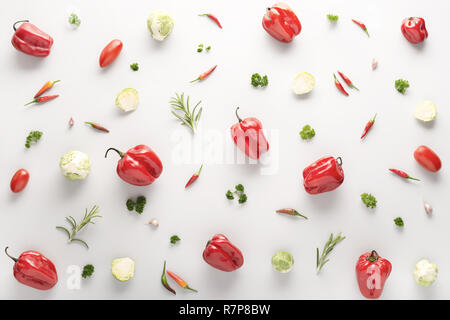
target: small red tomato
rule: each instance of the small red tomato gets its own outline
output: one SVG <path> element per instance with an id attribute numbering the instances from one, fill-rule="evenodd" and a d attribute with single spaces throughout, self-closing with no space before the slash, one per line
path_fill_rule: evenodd
<path id="1" fill-rule="evenodd" d="M 11 180 L 10 185 L 11 191 L 15 193 L 21 192 L 26 186 L 29 180 L 29 174 L 27 170 L 23 169 L 19 169 L 14 175 Z"/>
<path id="2" fill-rule="evenodd" d="M 118 40 L 119 39 L 115 39 L 106 45 L 106 46 L 102 51 L 99 59 L 99 63 L 101 68 L 105 67 L 111 64 L 117 57 L 120 53 L 122 49 L 123 45 L 122 41 Z"/>
<path id="3" fill-rule="evenodd" d="M 432 172 L 434 172 L 438 171 L 441 167 L 441 161 L 437 154 L 432 150 L 426 146 L 422 145 L 416 149 L 414 153 L 414 157 L 419 164 L 426 169 Z"/>

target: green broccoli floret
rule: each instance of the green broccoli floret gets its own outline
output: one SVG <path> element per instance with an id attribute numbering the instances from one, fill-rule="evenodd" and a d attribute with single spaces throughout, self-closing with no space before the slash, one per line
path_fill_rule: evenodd
<path id="1" fill-rule="evenodd" d="M 312 139 L 315 135 L 315 130 L 309 125 L 305 125 L 302 129 L 299 134 L 303 140 Z"/>
<path id="2" fill-rule="evenodd" d="M 377 202 L 376 198 L 372 195 L 367 193 L 363 193 L 362 195 L 361 193 L 361 198 L 362 202 L 367 206 L 365 207 L 371 208 L 375 208 L 377 203 Z"/>
<path id="3" fill-rule="evenodd" d="M 92 264 L 88 264 L 83 267 L 82 276 L 84 278 L 91 277 L 94 272 L 94 266 Z"/>
<path id="4" fill-rule="evenodd" d="M 39 141 L 43 134 L 42 132 L 38 131 L 31 131 L 27 137 L 26 140 L 25 146 L 26 148 L 30 148 L 32 142 L 36 142 Z"/>
<path id="5" fill-rule="evenodd" d="M 140 214 L 142 213 L 146 204 L 146 198 L 144 196 L 140 196 L 137 198 L 135 210 Z"/>
<path id="6" fill-rule="evenodd" d="M 136 204 L 133 200 L 129 199 L 126 201 L 126 205 L 129 211 L 133 211 L 136 205 Z"/>
<path id="7" fill-rule="evenodd" d="M 395 87 L 397 90 L 398 91 L 403 94 L 405 93 L 407 88 L 410 86 L 408 81 L 403 79 L 399 79 L 395 81 Z"/>

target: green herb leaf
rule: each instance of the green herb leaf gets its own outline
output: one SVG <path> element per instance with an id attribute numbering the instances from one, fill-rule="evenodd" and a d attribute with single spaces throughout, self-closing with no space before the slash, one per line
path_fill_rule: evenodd
<path id="1" fill-rule="evenodd" d="M 196 111 L 201 102 L 202 101 L 198 101 L 191 113 L 189 102 L 189 96 L 187 96 L 186 103 L 184 101 L 184 92 L 180 95 L 176 92 L 176 97 L 172 97 L 169 102 L 173 109 L 172 113 L 177 119 L 181 121 L 181 124 L 188 126 L 191 130 L 195 133 L 202 111 L 202 107 L 199 108 L 197 114 Z"/>
<path id="2" fill-rule="evenodd" d="M 329 260 L 330 259 L 327 259 L 328 254 L 333 250 L 336 245 L 345 239 L 345 235 L 344 237 L 342 237 L 340 232 L 335 239 L 334 237 L 333 239 L 333 235 L 331 232 L 331 234 L 323 249 L 322 253 L 319 257 L 319 248 L 316 249 L 317 254 L 316 258 L 316 262 L 317 272 L 320 272 L 323 267 Z"/>
<path id="3" fill-rule="evenodd" d="M 338 21 L 338 18 L 340 18 L 336 15 L 331 14 L 327 14 L 327 17 L 329 21 L 334 22 Z"/>
<path id="4" fill-rule="evenodd" d="M 83 267 L 82 276 L 84 278 L 90 277 L 94 273 L 94 269 L 95 269 L 93 265 L 92 264 L 88 264 Z"/>
<path id="5" fill-rule="evenodd" d="M 261 75 L 257 73 L 253 73 L 251 79 L 251 83 L 254 87 L 258 87 L 259 86 L 264 87 L 268 85 L 268 78 L 266 74 L 264 77 L 261 77 Z"/>
<path id="6" fill-rule="evenodd" d="M 362 195 L 361 193 L 361 198 L 362 202 L 367 206 L 365 207 L 371 208 L 375 208 L 377 203 L 377 202 L 376 198 L 372 195 L 367 193 L 363 193 Z"/>
<path id="7" fill-rule="evenodd" d="M 236 191 L 238 191 L 243 192 L 244 190 L 244 186 L 241 184 L 239 184 L 235 186 Z"/>
<path id="8" fill-rule="evenodd" d="M 315 135 L 315 130 L 309 125 L 305 125 L 299 133 L 301 137 L 303 140 L 312 139 Z"/>
<path id="9" fill-rule="evenodd" d="M 68 20 L 69 24 L 77 26 L 77 27 L 80 26 L 81 22 L 81 21 L 77 15 L 78 14 L 73 13 L 71 15 L 70 13 Z"/>
<path id="10" fill-rule="evenodd" d="M 143 214 L 142 213 L 146 204 L 146 198 L 143 196 L 139 196 L 137 199 L 136 203 L 136 207 L 135 209 L 139 214 Z"/>
<path id="11" fill-rule="evenodd" d="M 246 202 L 247 201 L 247 197 L 246 194 L 241 194 L 240 193 L 238 202 L 241 204 Z"/>
<path id="12" fill-rule="evenodd" d="M 134 71 L 138 71 L 139 70 L 139 66 L 138 63 L 132 63 L 134 64 L 130 64 L 130 68 Z"/>
<path id="13" fill-rule="evenodd" d="M 404 226 L 404 222 L 402 218 L 400 217 L 398 217 L 394 219 L 394 223 L 399 227 L 403 227 Z"/>
<path id="14" fill-rule="evenodd" d="M 31 143 L 36 142 L 38 142 L 41 138 L 43 134 L 43 132 L 39 131 L 31 131 L 27 137 L 26 140 L 25 147 L 30 149 Z"/>
<path id="15" fill-rule="evenodd" d="M 210 51 L 211 50 L 211 46 L 207 46 L 209 47 L 206 47 L 206 51 Z"/>
<path id="16" fill-rule="evenodd" d="M 181 240 L 177 235 L 173 235 L 172 237 L 171 235 L 170 242 L 171 244 L 175 244 L 179 241 Z"/>
<path id="17" fill-rule="evenodd" d="M 409 82 L 407 80 L 401 79 L 399 79 L 395 81 L 395 87 L 397 90 L 399 92 L 403 94 L 407 91 L 405 90 L 410 87 Z"/>
<path id="18" fill-rule="evenodd" d="M 234 196 L 232 192 L 230 191 L 232 190 L 228 190 L 226 193 L 226 195 L 227 199 L 232 200 L 234 199 Z"/>

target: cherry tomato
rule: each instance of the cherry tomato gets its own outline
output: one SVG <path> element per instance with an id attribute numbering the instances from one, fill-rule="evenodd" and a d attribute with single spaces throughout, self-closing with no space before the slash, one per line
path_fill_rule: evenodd
<path id="1" fill-rule="evenodd" d="M 122 41 L 118 40 L 119 39 L 115 39 L 106 45 L 106 46 L 102 51 L 99 59 L 99 63 L 101 68 L 105 67 L 112 63 L 117 57 L 120 53 L 122 49 L 123 45 Z"/>
<path id="2" fill-rule="evenodd" d="M 29 180 L 29 174 L 27 170 L 23 169 L 19 169 L 13 176 L 10 183 L 10 187 L 12 192 L 17 193 L 22 191 L 26 186 Z"/>
<path id="3" fill-rule="evenodd" d="M 414 153 L 414 157 L 419 164 L 426 169 L 432 172 L 434 172 L 438 171 L 441 167 L 441 161 L 437 154 L 429 148 L 427 146 L 421 145 L 416 149 Z"/>

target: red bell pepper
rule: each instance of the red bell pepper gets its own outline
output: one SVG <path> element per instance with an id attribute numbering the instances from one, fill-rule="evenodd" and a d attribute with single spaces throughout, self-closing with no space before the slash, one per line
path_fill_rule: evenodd
<path id="1" fill-rule="evenodd" d="M 13 269 L 14 277 L 21 283 L 36 289 L 43 290 L 48 290 L 55 286 L 58 281 L 57 271 L 53 263 L 47 258 L 40 253 L 35 251 L 26 251 L 21 254 L 19 258 L 16 258 L 9 255 L 7 251 L 8 247 L 6 247 L 5 250 L 6 255 L 12 259 L 15 263 Z"/>
<path id="2" fill-rule="evenodd" d="M 425 24 L 425 19 L 418 17 L 409 17 L 402 21 L 401 29 L 402 33 L 407 40 L 411 43 L 416 44 L 424 41 L 428 37 L 428 33 Z"/>
<path id="3" fill-rule="evenodd" d="M 207 263 L 213 267 L 222 271 L 229 272 L 233 271 L 239 268 L 243 265 L 244 259 L 242 254 L 240 250 L 232 244 L 230 242 L 224 235 L 220 234 L 216 234 L 211 240 L 209 240 L 203 252 L 203 258 Z"/>
<path id="4" fill-rule="evenodd" d="M 22 20 L 14 23 L 13 28 L 15 32 L 13 36 L 11 41 L 13 46 L 18 50 L 26 54 L 31 55 L 37 57 L 45 57 L 49 55 L 51 48 L 53 44 L 53 38 L 26 20 Z M 16 28 L 16 24 L 23 22 L 19 28 Z"/>
<path id="5" fill-rule="evenodd" d="M 238 106 L 235 112 L 239 122 L 235 124 L 231 127 L 231 135 L 235 143 L 241 151 L 243 151 L 249 158 L 254 159 L 259 159 L 260 155 L 268 151 L 269 149 L 269 145 L 266 139 L 262 130 L 262 125 L 260 121 L 256 118 L 251 117 L 243 119 L 240 118 L 237 112 L 239 108 Z"/>
<path id="6" fill-rule="evenodd" d="M 292 41 L 296 35 L 300 33 L 302 28 L 301 24 L 298 18 L 288 5 L 280 2 L 267 9 L 262 21 L 263 28 L 273 37 L 278 40 L 282 42 L 288 43 Z"/>
<path id="7" fill-rule="evenodd" d="M 376 299 L 381 296 L 385 283 L 390 274 L 392 267 L 390 262 L 386 259 L 380 257 L 375 250 L 370 251 L 360 256 L 356 264 L 356 275 L 361 294 L 365 297 L 371 299 Z"/>
<path id="8" fill-rule="evenodd" d="M 344 180 L 344 173 L 342 167 L 342 161 L 340 157 L 336 158 L 332 157 L 323 157 L 310 165 L 303 170 L 304 186 L 305 190 L 310 194 L 318 194 L 334 190 L 342 184 Z"/>
<path id="9" fill-rule="evenodd" d="M 149 185 L 155 181 L 159 177 L 162 172 L 163 168 L 162 162 L 153 150 L 149 147 L 145 145 L 137 145 L 124 153 L 114 148 L 109 148 L 105 154 L 105 159 L 110 150 L 114 150 L 119 154 L 121 158 L 118 162 L 117 167 L 117 173 L 121 179 L 130 184 L 138 186 L 144 186 Z"/>

